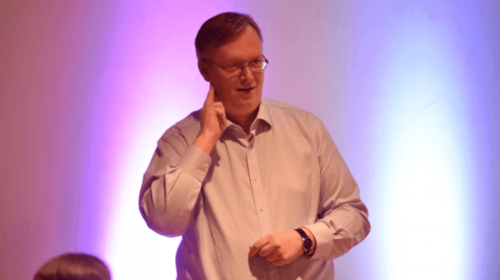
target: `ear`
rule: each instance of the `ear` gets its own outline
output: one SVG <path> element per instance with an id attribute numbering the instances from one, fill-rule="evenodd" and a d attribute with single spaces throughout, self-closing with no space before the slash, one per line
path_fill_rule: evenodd
<path id="1" fill-rule="evenodd" d="M 208 72 L 208 64 L 204 61 L 200 59 L 199 61 L 198 59 L 198 67 L 201 74 L 204 78 L 205 80 L 209 82 L 211 81 L 210 76 Z"/>

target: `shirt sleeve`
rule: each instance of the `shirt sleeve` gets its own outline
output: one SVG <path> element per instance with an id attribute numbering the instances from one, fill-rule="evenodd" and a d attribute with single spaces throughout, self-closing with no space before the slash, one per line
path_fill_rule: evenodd
<path id="1" fill-rule="evenodd" d="M 182 136 L 177 133 L 173 133 L 166 137 L 161 138 L 152 160 L 144 176 L 139 199 L 139 205 L 141 213 L 147 224 L 151 229 L 160 234 L 171 237 L 181 235 L 185 232 L 191 221 L 193 212 L 195 208 L 204 178 L 211 163 L 211 157 L 193 145 L 188 145 Z"/>
<path id="2" fill-rule="evenodd" d="M 320 168 L 321 186 L 318 215 L 319 219 L 314 223 L 306 226 L 314 236 L 316 240 L 316 249 L 312 257 L 314 259 L 331 259 L 336 258 L 344 254 L 360 242 L 366 238 L 371 228 L 368 218 L 368 211 L 365 205 L 360 199 L 358 186 L 336 147 L 331 137 L 322 123 L 319 119 L 315 122 L 318 157 Z"/>

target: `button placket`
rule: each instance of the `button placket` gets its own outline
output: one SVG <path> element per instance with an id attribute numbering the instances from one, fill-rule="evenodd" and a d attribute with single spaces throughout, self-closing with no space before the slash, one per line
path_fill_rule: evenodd
<path id="1" fill-rule="evenodd" d="M 250 182 L 252 189 L 256 209 L 259 209 L 256 212 L 262 237 L 272 232 L 272 228 L 270 218 L 268 211 L 264 211 L 267 204 L 266 197 L 260 176 L 259 168 L 254 149 L 253 148 L 254 138 L 253 141 L 249 144 L 247 152 L 247 162 L 249 174 Z M 271 263 L 266 261 L 267 265 L 268 276 L 270 280 L 279 280 L 280 278 L 278 269 Z"/>
<path id="2" fill-rule="evenodd" d="M 268 276 L 270 280 L 280 280 L 280 277 L 278 268 L 271 263 L 269 262 L 267 262 Z"/>
<path id="3" fill-rule="evenodd" d="M 247 161 L 249 173 L 251 179 L 250 183 L 251 183 L 255 206 L 258 218 L 260 228 L 262 237 L 272 232 L 272 229 L 269 215 L 265 212 L 266 204 L 266 198 L 263 187 L 262 182 L 259 178 L 259 167 L 256 158 L 255 154 L 255 150 L 251 149 L 252 144 L 250 144 L 248 149 L 247 156 Z"/>

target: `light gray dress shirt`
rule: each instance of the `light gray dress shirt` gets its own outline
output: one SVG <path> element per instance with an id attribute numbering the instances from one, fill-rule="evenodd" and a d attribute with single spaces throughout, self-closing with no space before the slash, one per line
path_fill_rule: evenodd
<path id="1" fill-rule="evenodd" d="M 140 210 L 149 227 L 158 233 L 167 236 L 182 236 L 176 259 L 178 279 L 334 279 L 334 271 L 332 259 L 341 256 L 365 238 L 370 230 L 367 209 L 359 197 L 358 187 L 322 122 L 314 115 L 300 108 L 268 99 L 262 99 L 257 116 L 249 130 L 254 136 L 250 141 L 241 127 L 228 121 L 217 144 L 209 156 L 192 145 L 201 130 L 199 111 L 194 112 L 167 130 L 160 140 L 149 167 L 146 172 L 140 194 Z M 312 257 L 301 256 L 288 265 L 277 267 L 258 256 L 249 257 L 249 247 L 262 237 L 273 232 L 295 229 L 305 226 L 312 232 L 318 244 Z"/>

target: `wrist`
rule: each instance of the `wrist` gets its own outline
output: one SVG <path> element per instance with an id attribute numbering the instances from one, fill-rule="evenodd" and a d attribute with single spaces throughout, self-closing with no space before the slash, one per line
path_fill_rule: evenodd
<path id="1" fill-rule="evenodd" d="M 314 254 L 316 247 L 316 245 L 317 243 L 315 238 L 311 231 L 309 229 L 305 227 L 301 227 L 301 228 L 310 239 L 311 239 L 312 243 L 311 251 L 306 255 L 311 256 Z"/>
<path id="2" fill-rule="evenodd" d="M 314 242 L 313 241 L 314 237 L 309 231 L 309 234 L 305 232 L 306 228 L 298 228 L 294 230 L 300 235 L 300 236 L 302 240 L 302 245 L 303 255 L 310 256 L 314 252 L 313 249 Z"/>
<path id="3" fill-rule="evenodd" d="M 218 137 L 205 133 L 202 132 L 195 140 L 192 144 L 204 152 L 205 154 L 210 155 L 211 152 L 215 146 L 218 140 Z"/>

